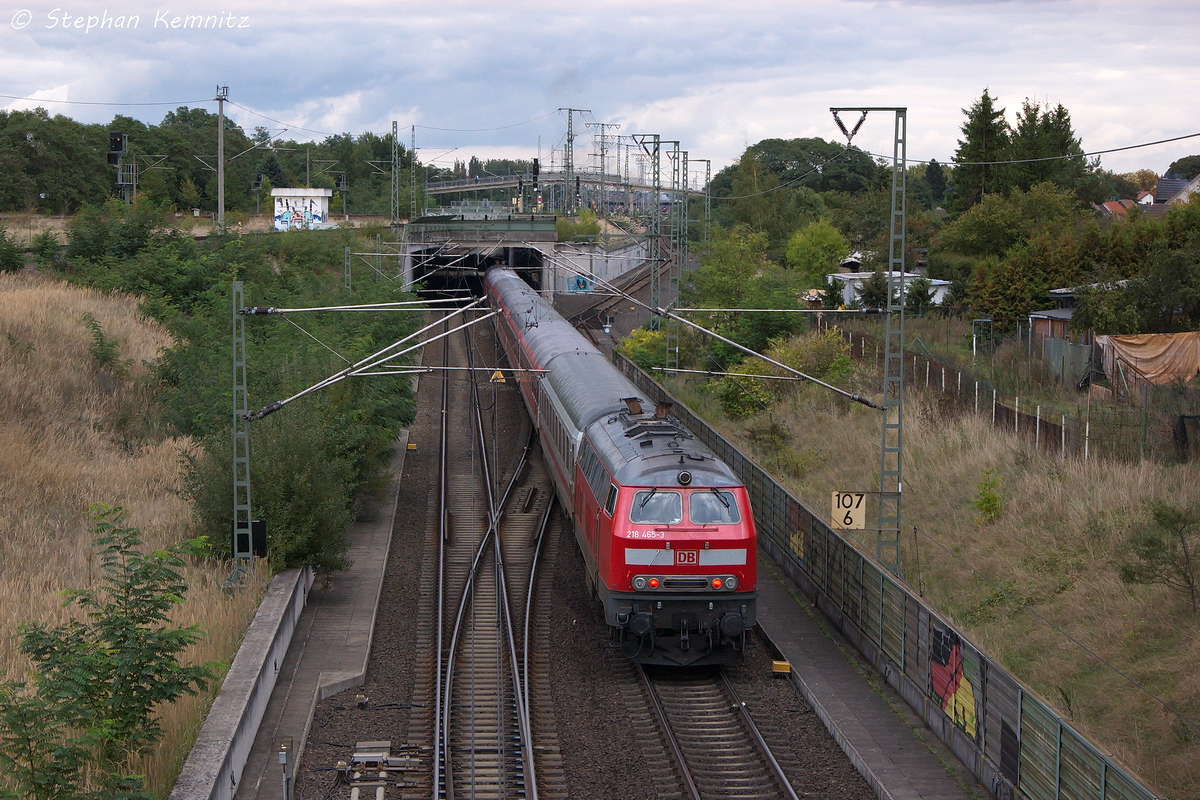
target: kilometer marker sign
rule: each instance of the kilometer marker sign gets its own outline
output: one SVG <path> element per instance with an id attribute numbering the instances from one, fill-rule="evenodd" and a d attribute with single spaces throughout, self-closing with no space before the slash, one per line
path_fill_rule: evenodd
<path id="1" fill-rule="evenodd" d="M 854 492 L 832 491 L 831 520 L 834 528 L 859 530 L 865 529 L 866 513 L 865 492 Z"/>

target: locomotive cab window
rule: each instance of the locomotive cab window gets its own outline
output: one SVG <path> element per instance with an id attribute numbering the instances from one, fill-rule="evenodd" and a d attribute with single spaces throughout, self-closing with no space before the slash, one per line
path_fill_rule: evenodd
<path id="1" fill-rule="evenodd" d="M 692 524 L 735 524 L 740 522 L 740 516 L 735 495 L 730 492 L 712 489 L 692 492 L 689 497 L 689 516 Z"/>
<path id="2" fill-rule="evenodd" d="M 604 510 L 607 515 L 612 516 L 616 504 L 618 492 L 618 488 L 616 484 L 610 484 L 608 495 L 605 502 Z"/>
<path id="3" fill-rule="evenodd" d="M 638 491 L 634 496 L 630 513 L 630 521 L 634 523 L 653 524 L 676 524 L 682 521 L 682 499 L 678 492 L 652 490 Z"/>

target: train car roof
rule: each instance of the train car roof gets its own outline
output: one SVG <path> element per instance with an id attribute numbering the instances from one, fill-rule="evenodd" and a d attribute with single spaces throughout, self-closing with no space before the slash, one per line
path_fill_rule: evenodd
<path id="1" fill-rule="evenodd" d="M 634 485 L 679 485 L 680 472 L 687 472 L 694 486 L 741 485 L 739 478 L 705 446 L 659 408 L 638 409 L 639 403 L 627 404 L 627 398 L 642 398 L 640 390 L 614 367 L 609 360 L 510 269 L 491 268 L 486 275 L 519 329 L 536 361 L 549 372 L 546 377 L 577 429 L 585 430 L 600 457 L 620 483 Z"/>

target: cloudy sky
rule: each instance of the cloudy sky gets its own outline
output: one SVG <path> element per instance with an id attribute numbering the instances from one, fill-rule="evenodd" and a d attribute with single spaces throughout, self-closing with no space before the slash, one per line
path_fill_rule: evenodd
<path id="1" fill-rule="evenodd" d="M 1025 97 L 1066 105 L 1088 152 L 1200 132 L 1200 3 L 1184 0 L 1013 0 L 853 2 L 845 0 L 730 2 L 532 2 L 525 0 L 414 2 L 256 2 L 252 0 L 119 2 L 63 0 L 3 0 L 0 4 L 0 95 L 38 98 L 47 109 L 90 122 L 103 122 L 120 112 L 154 123 L 181 101 L 194 105 L 213 97 L 216 84 L 229 85 L 230 115 L 244 127 L 289 128 L 286 137 L 320 139 L 326 132 L 387 132 L 393 120 L 415 129 L 421 160 L 495 156 L 528 158 L 561 147 L 565 133 L 564 106 L 590 110 L 587 120 L 620 124 L 620 134 L 655 133 L 680 141 L 693 160 L 710 158 L 716 171 L 761 138 L 811 136 L 840 140 L 829 106 L 907 106 L 910 159 L 951 159 L 965 109 L 988 87 L 1012 116 Z M 1161 172 L 1176 158 L 1200 151 L 1200 138 L 1103 156 L 1103 166 L 1120 172 L 1146 167 Z M 870 116 L 854 143 L 876 153 L 891 152 L 892 120 L 879 112 Z M 26 108 L 29 101 L 0 99 L 0 107 Z M 586 133 L 575 145 L 579 154 L 593 150 Z"/>

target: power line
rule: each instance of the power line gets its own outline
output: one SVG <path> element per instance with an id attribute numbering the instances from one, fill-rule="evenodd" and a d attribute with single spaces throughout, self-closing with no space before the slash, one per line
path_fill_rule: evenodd
<path id="1" fill-rule="evenodd" d="M 459 129 L 445 128 L 421 125 L 414 126 L 420 129 L 445 132 L 486 132 L 514 128 L 533 123 L 557 114 L 557 109 L 555 110 L 531 119 L 516 123 L 496 127 L 472 129 Z"/>
<path id="2" fill-rule="evenodd" d="M 1159 145 L 1193 138 L 1200 137 L 1200 132 L 1149 142 L 1084 153 L 1045 157 L 1029 159 L 1019 159 L 1000 161 L 970 162 L 937 162 L 945 166 L 975 166 L 1032 163 L 1079 158 L 1083 158 Z M 908 159 L 908 163 L 928 164 L 937 159 L 930 160 Z M 890 158 L 883 155 L 872 153 L 867 154 L 877 158 Z"/>
<path id="3" fill-rule="evenodd" d="M 5 99 L 43 103 L 52 103 L 74 105 L 101 106 L 157 106 L 202 104 L 214 101 L 210 99 L 194 100 L 172 101 L 142 102 L 111 102 L 67 100 L 56 100 L 44 98 L 38 98 L 24 97 L 0 94 L 0 98 Z"/>
<path id="4" fill-rule="evenodd" d="M 266 120 L 274 122 L 292 129 L 315 133 L 326 136 L 337 136 L 341 134 L 308 128 L 283 121 L 273 118 L 237 103 L 232 101 L 227 101 L 232 105 L 247 112 Z"/>
<path id="5" fill-rule="evenodd" d="M 826 165 L 840 158 L 853 149 L 848 144 L 844 149 L 822 162 L 815 165 L 807 172 L 786 182 L 753 194 L 738 196 L 713 196 L 712 199 L 723 201 L 748 199 L 760 196 L 785 188 L 806 178 L 815 172 L 819 172 Z"/>

